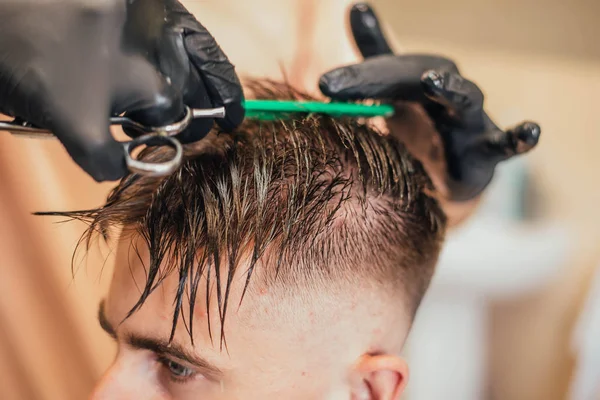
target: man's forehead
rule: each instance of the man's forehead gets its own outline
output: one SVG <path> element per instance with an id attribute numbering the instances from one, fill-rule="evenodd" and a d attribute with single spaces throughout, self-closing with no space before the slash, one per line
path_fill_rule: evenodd
<path id="1" fill-rule="evenodd" d="M 113 279 L 111 286 L 135 299 L 130 301 L 137 302 L 147 282 L 150 268 L 150 253 L 146 242 L 140 235 L 133 234 L 125 236 L 118 242 Z M 203 318 L 207 313 L 207 302 L 211 305 L 218 306 L 219 298 L 223 296 L 225 292 L 228 279 L 228 268 L 227 261 L 223 260 L 220 265 L 221 277 L 220 282 L 217 282 L 214 266 L 207 268 L 204 264 L 199 280 L 195 275 L 201 266 L 195 264 L 190 267 L 187 278 L 183 303 L 190 303 L 192 282 L 196 288 L 196 304 L 194 312 Z M 170 307 L 174 307 L 173 302 L 181 281 L 180 260 L 173 260 L 168 254 L 163 260 L 156 273 L 154 284 L 156 288 L 152 294 L 156 306 L 164 303 Z M 228 295 L 233 308 L 238 310 L 246 281 L 246 271 L 249 264 L 250 255 L 241 255 L 238 261 L 236 271 L 232 278 Z M 221 283 L 221 296 L 218 295 L 217 283 Z M 258 290 L 265 293 L 259 289 L 254 290 L 254 284 L 248 295 Z M 197 258 L 194 263 L 200 262 Z M 209 291 L 211 296 L 206 296 Z M 130 290 L 133 285 L 134 290 Z"/>
<path id="2" fill-rule="evenodd" d="M 244 294 L 244 286 L 246 282 L 245 268 L 250 262 L 242 257 L 232 281 L 228 296 L 226 323 L 228 332 L 236 332 L 238 325 L 251 325 L 257 327 L 263 322 L 269 326 L 274 326 L 281 316 L 290 316 L 285 312 L 281 312 L 285 305 L 280 293 L 274 293 L 260 277 L 260 272 L 254 275 L 248 290 Z M 119 242 L 117 250 L 115 268 L 110 290 L 106 300 L 107 313 L 114 314 L 114 318 L 123 319 L 139 300 L 147 280 L 149 258 L 149 252 L 144 240 L 137 236 L 132 236 Z M 145 300 L 139 311 L 132 315 L 131 322 L 142 322 L 146 326 L 150 326 L 150 319 L 163 330 L 171 329 L 176 296 L 180 282 L 179 270 L 168 265 L 162 265 L 157 277 L 162 281 Z M 223 311 L 223 301 L 220 305 L 217 290 L 217 284 L 214 274 L 208 283 L 206 270 L 197 283 L 193 313 L 193 332 L 205 338 L 213 338 L 218 345 L 221 326 L 220 317 Z M 188 280 L 181 306 L 181 316 L 177 326 L 176 335 L 189 335 L 191 292 Z M 221 281 L 221 296 L 225 295 L 227 278 L 226 274 Z M 294 314 L 301 316 L 300 307 L 295 307 Z M 207 331 L 210 325 L 211 332 Z"/>
<path id="3" fill-rule="evenodd" d="M 280 295 L 272 292 L 264 286 L 248 294 L 240 305 L 241 284 L 233 291 L 225 322 L 224 332 L 227 349 L 222 348 L 220 340 L 221 326 L 218 304 L 214 289 L 207 308 L 205 283 L 200 282 L 193 314 L 193 329 L 194 345 L 192 346 L 189 330 L 190 312 L 188 296 L 184 296 L 181 316 L 175 332 L 174 341 L 184 348 L 194 352 L 225 371 L 244 369 L 251 363 L 263 370 L 281 367 L 303 369 L 310 359 L 305 349 L 314 349 L 327 339 L 314 333 L 322 330 L 315 327 L 319 314 L 317 310 L 290 304 L 286 301 L 277 301 Z M 110 290 L 104 304 L 104 313 L 111 325 L 116 326 L 126 335 L 132 335 L 168 339 L 171 331 L 175 297 L 179 280 L 176 272 L 166 276 L 160 285 L 150 294 L 141 307 L 119 326 L 119 324 L 139 299 L 146 278 L 144 253 L 135 254 L 124 245 L 117 254 L 117 262 Z M 322 357 L 320 349 L 314 356 Z M 297 344 L 290 348 L 289 343 Z"/>
<path id="4" fill-rule="evenodd" d="M 231 345 L 236 337 L 240 342 L 283 337 L 287 337 L 291 340 L 302 339 L 308 344 L 327 342 L 328 336 L 313 334 L 326 325 L 348 325 L 347 329 L 355 330 L 361 318 L 380 318 L 385 312 L 374 298 L 374 288 L 353 284 L 348 288 L 334 288 L 316 284 L 307 287 L 279 285 L 267 285 L 262 273 L 265 266 L 259 261 L 247 291 L 243 297 L 248 261 L 242 258 L 233 279 L 229 295 L 224 331 L 221 333 L 223 305 L 219 303 L 214 276 L 208 284 L 205 273 L 198 282 L 192 318 L 194 341 L 206 346 L 220 348 L 220 337 L 223 332 Z M 123 318 L 139 300 L 147 278 L 149 254 L 146 244 L 141 238 L 135 236 L 121 241 L 117 250 L 116 265 L 107 304 L 114 309 L 115 318 Z M 138 326 L 151 327 L 166 335 L 171 332 L 176 295 L 180 281 L 178 269 L 162 265 L 159 276 L 164 278 L 146 300 L 138 312 L 134 313 L 129 322 Z M 187 286 L 183 297 L 181 315 L 176 328 L 176 337 L 189 338 L 190 306 L 191 292 Z M 227 277 L 223 276 L 221 297 L 225 294 Z M 357 297 L 374 300 L 357 302 Z"/>

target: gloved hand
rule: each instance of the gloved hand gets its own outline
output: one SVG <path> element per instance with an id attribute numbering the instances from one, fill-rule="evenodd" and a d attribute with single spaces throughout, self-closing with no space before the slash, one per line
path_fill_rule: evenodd
<path id="1" fill-rule="evenodd" d="M 483 94 L 477 85 L 461 76 L 457 67 L 451 60 L 440 56 L 415 54 L 393 55 L 372 9 L 366 3 L 359 3 L 352 8 L 350 14 L 351 29 L 358 48 L 366 60 L 362 63 L 332 70 L 321 77 L 319 84 L 323 94 L 337 100 L 353 100 L 374 99 L 394 101 L 419 102 L 433 121 L 441 137 L 446 163 L 445 183 L 451 200 L 456 201 L 470 200 L 482 192 L 491 180 L 496 166 L 499 162 L 528 151 L 537 144 L 540 134 L 540 127 L 532 122 L 525 122 L 504 132 L 493 122 L 483 110 Z"/>
<path id="2" fill-rule="evenodd" d="M 145 49 L 146 57 L 164 76 L 168 77 L 170 84 L 183 99 L 184 104 L 192 108 L 209 108 L 225 106 L 226 112 L 225 118 L 215 120 L 222 129 L 230 132 L 243 121 L 245 113 L 242 103 L 244 99 L 242 87 L 234 68 L 211 34 L 207 30 L 178 0 L 135 0 L 129 4 L 128 17 L 124 35 L 129 47 Z M 177 138 L 183 143 L 198 141 L 206 135 L 213 126 L 212 119 L 203 118 L 194 120 L 189 128 Z M 161 107 L 128 114 L 133 120 L 142 121 L 149 125 L 163 125 L 165 120 Z M 149 20 L 158 28 L 149 33 L 148 27 Z"/>
<path id="3" fill-rule="evenodd" d="M 177 121 L 184 114 L 184 100 L 192 107 L 210 107 L 225 104 L 230 112 L 222 126 L 229 129 L 240 123 L 243 118 L 241 86 L 233 68 L 212 37 L 177 1 L 147 0 L 0 0 L 0 112 L 23 119 L 37 126 L 49 129 L 58 137 L 74 160 L 97 181 L 118 179 L 127 173 L 123 147 L 111 137 L 108 122 L 110 116 L 127 112 L 129 116 L 149 125 L 161 125 Z M 188 141 L 201 139 L 212 126 L 212 121 L 205 120 L 194 124 L 181 140 Z"/>

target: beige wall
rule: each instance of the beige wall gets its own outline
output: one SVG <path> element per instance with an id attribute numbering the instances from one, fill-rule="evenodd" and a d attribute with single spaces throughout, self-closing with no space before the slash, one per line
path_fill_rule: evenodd
<path id="1" fill-rule="evenodd" d="M 592 271 L 600 259 L 600 156 L 600 44 L 600 2 L 594 0 L 558 1 L 435 0 L 427 2 L 375 0 L 379 13 L 389 19 L 389 27 L 407 51 L 441 51 L 458 60 L 463 73 L 474 80 L 485 90 L 488 111 L 504 127 L 526 118 L 538 121 L 543 127 L 543 137 L 537 150 L 530 156 L 542 195 L 541 212 L 544 217 L 563 221 L 575 234 L 576 252 L 558 280 L 539 292 L 515 301 L 495 304 L 492 328 L 492 371 L 490 385 L 494 399 L 527 400 L 542 400 L 563 399 L 568 383 L 573 361 L 568 350 L 568 341 Z"/>
<path id="2" fill-rule="evenodd" d="M 436 0 L 427 2 L 376 0 L 381 16 L 385 16 L 406 50 L 443 52 L 458 60 L 465 74 L 484 87 L 489 111 L 503 127 L 527 117 L 541 122 L 545 133 L 538 150 L 530 156 L 544 196 L 543 214 L 571 226 L 578 236 L 577 253 L 559 281 L 529 298 L 495 306 L 493 326 L 493 387 L 499 400 L 561 400 L 570 368 L 566 343 L 593 264 L 600 255 L 595 249 L 600 237 L 599 211 L 600 187 L 597 183 L 600 116 L 593 101 L 600 90 L 600 47 L 595 44 L 600 28 L 593 25 L 600 8 L 598 1 L 548 1 Z M 0 398 L 9 400 L 50 399 L 72 400 L 85 398 L 93 383 L 112 358 L 115 347 L 97 325 L 95 311 L 110 276 L 110 260 L 101 275 L 103 255 L 94 252 L 72 280 L 69 268 L 71 254 L 82 227 L 76 224 L 58 225 L 30 215 L 31 211 L 82 208 L 99 205 L 110 185 L 97 185 L 75 167 L 57 143 L 30 141 L 0 134 Z M 242 72 L 261 73 L 280 76 L 280 61 L 294 82 L 312 84 L 320 72 L 339 63 L 351 61 L 350 45 L 344 40 L 342 9 L 347 0 L 247 0 L 193 1 L 186 2 L 216 35 Z M 269 29 L 281 30 L 279 34 L 270 34 Z M 259 23 L 269 19 L 270 25 Z"/>

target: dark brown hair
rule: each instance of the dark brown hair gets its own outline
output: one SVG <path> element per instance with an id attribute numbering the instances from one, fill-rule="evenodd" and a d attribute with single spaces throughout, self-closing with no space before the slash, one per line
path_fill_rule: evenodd
<path id="1" fill-rule="evenodd" d="M 212 279 L 216 286 L 222 341 L 232 279 L 242 255 L 250 255 L 250 265 L 247 271 L 245 293 L 258 261 L 269 266 L 270 271 L 261 271 L 271 285 L 278 284 L 301 288 L 307 283 L 373 279 L 381 291 L 390 290 L 402 294 L 414 313 L 429 283 L 445 229 L 445 218 L 437 202 L 428 193 L 432 192 L 431 182 L 421 166 L 394 137 L 382 135 L 373 128 L 355 119 L 333 119 L 319 114 L 269 122 L 248 120 L 232 134 L 213 132 L 199 144 L 187 146 L 185 161 L 180 169 L 169 177 L 153 178 L 131 175 L 124 178 L 109 195 L 105 205 L 97 209 L 72 212 L 48 213 L 85 221 L 90 224 L 80 243 L 88 247 L 97 233 L 106 239 L 115 226 L 143 236 L 149 248 L 150 256 L 146 282 L 138 302 L 127 316 L 133 314 L 170 273 L 176 273 L 180 276 L 173 317 L 172 339 L 180 315 L 184 298 L 189 298 L 189 321 L 185 324 L 192 337 L 192 317 L 200 279 L 205 275 L 208 289 Z M 262 81 L 248 83 L 247 88 L 254 98 L 305 100 L 309 97 L 283 84 Z M 163 151 L 150 149 L 143 154 L 143 159 L 154 160 L 164 157 Z"/>

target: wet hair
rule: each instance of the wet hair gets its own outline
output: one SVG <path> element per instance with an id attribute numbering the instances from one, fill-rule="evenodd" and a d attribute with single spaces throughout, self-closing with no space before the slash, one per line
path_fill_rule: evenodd
<path id="1" fill-rule="evenodd" d="M 260 277 L 270 285 L 282 285 L 288 290 L 310 290 L 316 282 L 326 285 L 341 281 L 349 283 L 370 280 L 382 291 L 401 294 L 413 314 L 429 284 L 445 230 L 445 216 L 432 195 L 432 184 L 421 165 L 411 157 L 399 141 L 356 119 L 335 119 L 321 115 L 309 115 L 274 121 L 247 120 L 232 133 L 213 132 L 198 144 L 187 146 L 183 165 L 170 176 L 157 178 L 128 175 L 109 194 L 105 205 L 96 209 L 70 212 L 46 213 L 86 221 L 89 225 L 79 243 L 88 249 L 94 237 L 108 239 L 117 227 L 141 236 L 149 249 L 150 259 L 146 269 L 146 281 L 139 299 L 126 317 L 134 313 L 169 274 L 178 273 L 179 283 L 175 298 L 171 339 L 181 316 L 192 338 L 192 318 L 202 275 L 208 288 L 215 283 L 222 341 L 233 276 L 243 258 L 246 278 L 245 294 L 255 269 L 261 267 Z M 247 83 L 247 91 L 253 98 L 308 100 L 308 96 L 284 84 L 266 81 Z M 163 150 L 148 149 L 140 156 L 147 160 L 159 160 L 166 156 Z M 182 303 L 189 299 L 189 316 L 182 315 Z"/>

